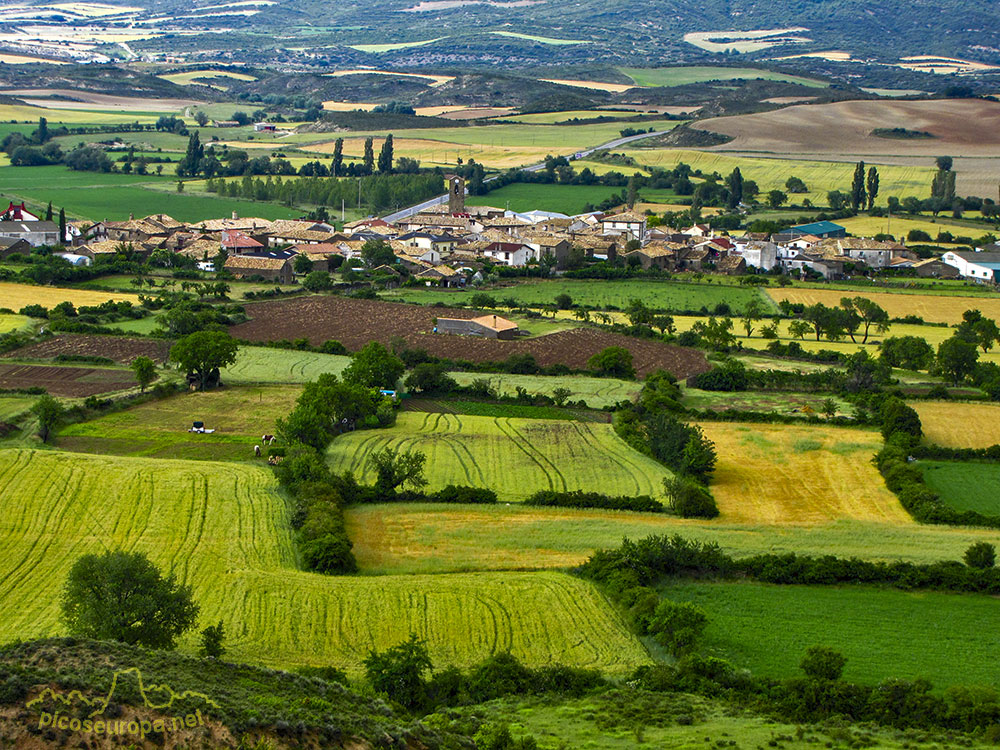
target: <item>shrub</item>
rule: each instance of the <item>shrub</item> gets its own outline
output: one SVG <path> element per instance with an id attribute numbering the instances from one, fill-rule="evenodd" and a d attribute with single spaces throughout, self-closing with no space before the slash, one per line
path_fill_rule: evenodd
<path id="1" fill-rule="evenodd" d="M 533 494 L 525 501 L 525 505 L 536 506 L 591 508 L 645 512 L 662 512 L 664 508 L 660 502 L 649 496 L 611 496 L 595 492 L 584 492 L 579 490 L 568 492 L 560 492 L 552 490 L 542 490 Z"/>
<path id="2" fill-rule="evenodd" d="M 348 354 L 348 351 L 342 343 L 336 340 L 326 340 L 319 348 L 319 352 L 334 355 L 344 355 Z"/>
<path id="3" fill-rule="evenodd" d="M 813 646 L 808 648 L 805 655 L 800 664 L 801 669 L 810 679 L 838 680 L 841 676 L 847 660 L 842 654 L 830 648 L 821 646 Z"/>
<path id="4" fill-rule="evenodd" d="M 446 365 L 434 363 L 422 363 L 416 365 L 404 381 L 404 385 L 408 391 L 413 391 L 422 393 L 449 392 L 457 388 L 457 383 L 448 373 Z"/>
<path id="5" fill-rule="evenodd" d="M 496 493 L 492 489 L 464 486 L 448 485 L 434 494 L 429 498 L 436 502 L 463 504 L 496 504 L 498 500 Z"/>
<path id="6" fill-rule="evenodd" d="M 696 605 L 686 602 L 680 603 L 664 600 L 658 604 L 649 624 L 649 632 L 660 643 L 668 648 L 672 655 L 678 657 L 690 652 L 694 649 L 708 622 L 707 614 Z"/>
<path id="7" fill-rule="evenodd" d="M 664 487 L 669 500 L 669 507 L 682 518 L 703 518 L 710 519 L 718 516 L 719 512 L 716 502 L 707 488 L 697 482 L 685 477 L 664 478 Z"/>
<path id="8" fill-rule="evenodd" d="M 903 444 L 909 443 L 916 444 L 922 435 L 922 427 L 919 416 L 915 410 L 897 397 L 890 397 L 884 401 L 881 410 L 881 431 L 883 438 L 887 441 L 898 435 L 904 435 Z"/>
<path id="9" fill-rule="evenodd" d="M 426 702 L 427 694 L 427 682 L 424 676 L 432 667 L 426 644 L 411 633 L 409 640 L 381 652 L 371 650 L 364 661 L 367 679 L 375 690 L 386 695 L 391 699 L 410 709 L 418 708 Z"/>
<path id="10" fill-rule="evenodd" d="M 470 696 L 475 702 L 483 702 L 508 694 L 523 694 L 529 691 L 532 680 L 531 670 L 524 666 L 510 652 L 503 652 L 494 655 L 473 667 L 468 676 L 468 688 Z"/>
<path id="11" fill-rule="evenodd" d="M 223 645 L 224 635 L 224 629 L 223 624 L 220 620 L 216 625 L 207 627 L 201 631 L 201 642 L 199 650 L 199 655 L 216 658 L 220 658 L 225 653 L 225 649 Z"/>
<path id="12" fill-rule="evenodd" d="M 594 355 L 588 361 L 588 365 L 597 375 L 604 376 L 630 379 L 635 377 L 635 369 L 631 352 L 623 347 L 613 346 L 608 347 Z"/>
<path id="13" fill-rule="evenodd" d="M 727 359 L 723 364 L 708 372 L 697 375 L 693 378 L 693 386 L 704 390 L 715 391 L 742 391 L 747 389 L 749 381 L 745 365 L 738 360 Z"/>
<path id="14" fill-rule="evenodd" d="M 978 542 L 971 545 L 965 552 L 963 558 L 966 564 L 970 567 L 978 569 L 990 569 L 994 567 L 996 562 L 996 550 L 994 545 L 987 542 Z"/>

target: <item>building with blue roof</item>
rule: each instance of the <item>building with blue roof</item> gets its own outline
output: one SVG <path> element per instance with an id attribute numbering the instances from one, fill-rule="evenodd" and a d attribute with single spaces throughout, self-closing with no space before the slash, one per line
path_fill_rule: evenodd
<path id="1" fill-rule="evenodd" d="M 816 222 L 792 227 L 786 232 L 794 236 L 812 235 L 821 238 L 843 238 L 847 236 L 847 230 L 842 226 L 829 221 L 820 221 Z"/>

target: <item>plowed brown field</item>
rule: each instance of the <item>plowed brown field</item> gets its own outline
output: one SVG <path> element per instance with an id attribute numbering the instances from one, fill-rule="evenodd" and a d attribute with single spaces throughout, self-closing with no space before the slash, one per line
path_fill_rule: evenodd
<path id="1" fill-rule="evenodd" d="M 80 367 L 68 367 L 33 365 L 0 364 L 0 389 L 19 389 L 35 387 L 42 387 L 52 395 L 68 397 L 83 397 L 122 390 L 137 384 L 131 371 Z"/>
<path id="2" fill-rule="evenodd" d="M 585 369 L 591 356 L 609 346 L 622 346 L 632 353 L 637 374 L 642 375 L 657 369 L 665 369 L 681 379 L 711 369 L 701 351 L 655 341 L 633 338 L 592 328 L 577 328 L 527 340 L 506 341 L 432 333 L 436 317 L 474 318 L 482 313 L 468 310 L 411 305 L 329 296 L 314 296 L 284 301 L 269 301 L 246 305 L 246 312 L 252 319 L 229 329 L 235 337 L 256 342 L 263 342 L 306 337 L 314 346 L 333 338 L 355 352 L 373 339 L 387 345 L 394 337 L 401 337 L 409 347 L 423 349 L 437 357 L 478 362 L 504 360 L 514 354 L 532 354 L 541 366 L 560 364 L 576 369 Z"/>
<path id="3" fill-rule="evenodd" d="M 61 355 L 82 355 L 96 357 L 106 357 L 122 364 L 127 364 L 139 356 L 146 356 L 157 362 L 165 362 L 169 353 L 170 342 L 151 339 L 141 339 L 112 336 L 65 334 L 61 334 L 47 340 L 41 341 L 18 349 L 1 356 L 32 359 L 49 359 Z"/>

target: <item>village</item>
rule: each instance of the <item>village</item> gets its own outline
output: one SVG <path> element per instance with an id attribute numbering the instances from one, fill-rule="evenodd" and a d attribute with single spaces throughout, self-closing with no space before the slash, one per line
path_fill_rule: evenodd
<path id="1" fill-rule="evenodd" d="M 791 227 L 775 234 L 718 232 L 701 222 L 679 231 L 649 224 L 649 216 L 623 208 L 613 213 L 590 212 L 574 216 L 539 210 L 520 213 L 490 206 L 466 206 L 464 180 L 451 176 L 447 202 L 390 223 L 376 217 L 345 223 L 340 231 L 329 221 L 277 220 L 237 216 L 184 224 L 163 213 L 126 221 L 66 222 L 64 238 L 55 222 L 42 220 L 21 204 L 10 203 L 0 222 L 0 257 L 29 254 L 34 246 L 63 247 L 58 254 L 77 266 L 115 257 L 126 247 L 134 259 L 145 260 L 156 250 L 166 250 L 192 260 L 202 272 L 223 270 L 234 278 L 288 284 L 312 271 L 332 272 L 361 265 L 361 250 L 371 239 L 385 242 L 395 259 L 371 270 L 386 276 L 388 286 L 410 277 L 431 286 L 462 287 L 486 264 L 519 269 L 546 263 L 555 273 L 596 261 L 667 272 L 686 271 L 732 275 L 773 273 L 817 280 L 836 280 L 883 271 L 930 278 L 960 278 L 992 284 L 1000 267 L 1000 249 L 994 244 L 973 251 L 949 250 L 940 257 L 921 257 L 899 241 L 848 236 L 844 227 L 827 220 Z"/>

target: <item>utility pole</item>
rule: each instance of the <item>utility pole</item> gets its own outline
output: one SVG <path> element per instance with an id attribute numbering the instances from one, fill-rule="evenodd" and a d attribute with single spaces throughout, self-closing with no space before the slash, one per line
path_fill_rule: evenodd
<path id="1" fill-rule="evenodd" d="M 347 221 L 346 220 L 346 212 L 345 201 L 342 197 L 342 223 Z"/>

